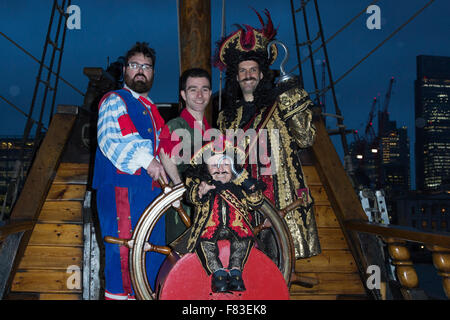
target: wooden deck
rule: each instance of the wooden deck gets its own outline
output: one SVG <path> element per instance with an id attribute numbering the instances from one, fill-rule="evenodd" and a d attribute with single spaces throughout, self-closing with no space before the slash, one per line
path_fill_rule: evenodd
<path id="1" fill-rule="evenodd" d="M 322 252 L 321 254 L 310 258 L 296 260 L 295 271 L 305 276 L 312 277 L 319 280 L 319 284 L 311 288 L 302 287 L 298 285 L 292 285 L 290 289 L 291 299 L 296 300 L 331 300 L 349 297 L 356 298 L 365 298 L 366 294 L 354 259 L 349 249 L 338 221 L 316 169 L 313 165 L 303 166 L 305 177 L 311 190 L 312 195 L 315 201 L 314 209 Z"/>
<path id="2" fill-rule="evenodd" d="M 61 163 L 44 203 L 24 254 L 12 283 L 10 296 L 15 298 L 24 297 L 32 297 L 43 300 L 81 300 L 82 286 L 81 276 L 83 265 L 83 221 L 82 206 L 86 190 L 88 168 L 88 164 Z"/>

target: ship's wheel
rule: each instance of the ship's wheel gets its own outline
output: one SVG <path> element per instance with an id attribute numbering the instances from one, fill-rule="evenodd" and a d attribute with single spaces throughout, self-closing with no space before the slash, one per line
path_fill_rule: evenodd
<path id="1" fill-rule="evenodd" d="M 207 276 L 194 253 L 188 253 L 182 256 L 169 246 L 159 246 L 148 243 L 151 233 L 159 219 L 163 217 L 169 208 L 175 208 L 186 226 L 190 227 L 190 220 L 180 203 L 186 190 L 182 183 L 172 187 L 163 184 L 163 191 L 146 209 L 141 216 L 135 228 L 131 239 L 119 239 L 106 237 L 104 241 L 125 245 L 130 248 L 129 259 L 131 277 L 132 283 L 137 299 L 143 300 L 160 299 L 205 299 L 218 298 L 230 299 L 230 295 L 214 296 L 209 292 L 210 280 L 199 279 Z M 275 254 L 272 249 L 270 258 L 257 248 L 253 248 L 243 272 L 243 277 L 246 282 L 247 292 L 239 293 L 239 298 L 246 299 L 259 299 L 259 296 L 249 295 L 253 292 L 260 295 L 261 299 L 277 299 L 274 295 L 278 289 L 281 295 L 278 299 L 289 299 L 288 289 L 294 266 L 294 251 L 291 237 L 286 223 L 279 213 L 266 198 L 257 212 L 269 221 L 271 226 L 263 232 L 270 232 L 276 247 Z M 146 272 L 146 255 L 150 251 L 168 255 L 159 272 L 154 291 L 150 286 Z M 220 259 L 226 259 L 229 252 L 229 246 L 223 241 L 219 241 Z M 263 223 L 254 228 L 255 234 L 263 229 Z M 258 279 L 248 278 L 252 273 L 259 274 Z M 176 294 L 172 295 L 170 287 L 176 287 Z M 261 274 L 266 273 L 264 282 L 261 281 Z M 185 292 L 190 297 L 183 297 L 183 287 Z M 276 283 L 268 286 L 267 281 Z M 181 268 L 186 268 L 185 272 L 180 272 Z M 256 271 L 247 270 L 256 267 Z M 183 286 L 176 282 L 183 281 Z M 270 293 L 264 296 L 264 291 Z M 193 279 L 185 279 L 189 276 Z"/>

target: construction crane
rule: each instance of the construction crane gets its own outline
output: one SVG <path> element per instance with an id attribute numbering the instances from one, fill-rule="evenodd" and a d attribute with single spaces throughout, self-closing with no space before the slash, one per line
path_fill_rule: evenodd
<path id="1" fill-rule="evenodd" d="M 369 116 L 365 129 L 365 135 L 368 142 L 371 143 L 375 140 L 376 137 L 375 132 L 373 128 L 373 121 L 375 113 L 375 108 L 378 101 L 376 97 L 374 97 Z"/>
<path id="2" fill-rule="evenodd" d="M 379 140 L 385 133 L 385 126 L 388 120 L 388 107 L 390 102 L 392 91 L 393 84 L 395 80 L 392 76 L 389 83 L 388 89 L 385 96 L 384 103 L 383 107 L 381 111 L 379 111 L 378 134 Z"/>
<path id="3" fill-rule="evenodd" d="M 382 139 L 386 134 L 385 129 L 386 131 L 386 125 L 389 119 L 388 110 L 389 105 L 392 92 L 392 89 L 395 78 L 391 77 L 389 84 L 388 89 L 385 96 L 383 107 L 378 113 L 378 134 L 376 138 L 373 142 L 371 148 L 373 153 L 378 153 L 376 160 L 377 173 L 378 177 L 376 187 L 381 188 L 382 187 L 383 173 L 381 157 L 382 152 Z"/>

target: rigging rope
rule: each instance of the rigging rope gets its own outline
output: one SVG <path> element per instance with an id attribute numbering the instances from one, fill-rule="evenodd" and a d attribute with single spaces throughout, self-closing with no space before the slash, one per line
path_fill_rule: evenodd
<path id="1" fill-rule="evenodd" d="M 0 98 L 3 100 L 12 107 L 16 110 L 18 111 L 25 116 L 28 117 L 28 114 L 18 107 L 1 95 L 0 94 Z M 31 118 L 30 121 L 37 124 L 38 122 L 35 120 Z M 47 130 L 47 129 L 44 125 L 44 129 Z"/>
<path id="2" fill-rule="evenodd" d="M 333 83 L 334 86 L 344 78 L 357 67 L 372 54 L 377 50 L 389 40 L 397 33 L 408 24 L 415 18 L 425 9 L 436 0 L 430 0 L 425 6 L 420 9 L 414 14 L 404 23 L 399 27 L 384 40 L 372 50 L 363 58 L 357 63 L 353 66 L 335 81 Z M 330 38 L 325 41 L 325 45 L 334 38 L 337 34 L 341 32 L 352 23 L 363 13 L 367 10 L 365 9 L 353 18 L 345 25 L 334 34 Z M 330 85 L 322 90 L 321 94 L 326 93 L 331 87 Z M 322 48 L 324 44 L 320 45 L 313 53 L 315 53 Z M 311 56 L 307 56 L 301 63 L 305 62 Z M 290 72 L 294 70 L 299 67 L 298 63 Z M 374 0 L 369 6 L 375 3 L 380 0 Z"/>
<path id="3" fill-rule="evenodd" d="M 366 8 L 365 8 L 354 17 L 351 19 L 335 33 L 329 38 L 325 41 L 325 45 L 326 44 L 334 38 L 346 28 L 350 25 L 361 15 L 366 12 Z M 323 46 L 323 44 L 322 44 L 311 53 L 313 54 L 320 50 Z M 306 58 L 301 61 L 301 63 L 303 63 L 310 58 L 311 55 L 308 55 Z M 291 69 L 290 73 L 291 73 L 296 70 L 295 69 L 299 67 L 298 63 L 296 66 Z M 380 0 L 375 0 L 371 2 L 369 5 L 369 6 L 374 4 Z"/>
<path id="4" fill-rule="evenodd" d="M 344 78 L 351 72 L 360 64 L 389 40 L 397 33 L 408 24 L 415 18 L 424 10 L 436 0 L 430 0 L 428 3 L 414 14 L 404 23 L 399 27 L 384 40 L 373 49 L 363 58 L 340 77 L 334 82 L 334 85 L 341 81 Z"/>
<path id="5" fill-rule="evenodd" d="M 178 53 L 179 63 L 179 75 L 181 76 L 182 71 L 181 68 L 181 48 L 180 29 L 180 18 L 179 14 L 180 6 L 179 0 L 176 1 L 177 13 L 177 26 L 178 44 L 178 49 L 179 55 Z"/>
<path id="6" fill-rule="evenodd" d="M 35 61 L 38 63 L 40 63 L 40 61 L 29 52 L 21 46 L 16 42 L 9 37 L 7 35 L 0 31 L 0 35 L 7 39 L 9 41 L 14 45 L 21 50 Z M 51 71 L 51 73 L 57 77 L 66 84 L 73 89 L 78 93 L 83 96 L 84 96 L 84 93 L 66 80 L 62 77 L 57 75 L 55 72 Z M 44 64 L 43 63 L 43 67 L 50 71 L 49 67 Z"/>
<path id="7" fill-rule="evenodd" d="M 219 76 L 219 102 L 218 106 L 219 112 L 222 108 L 222 89 L 223 73 L 224 72 L 220 71 Z M 222 19 L 221 36 L 221 40 L 224 36 L 225 32 L 225 0 L 222 0 Z"/>

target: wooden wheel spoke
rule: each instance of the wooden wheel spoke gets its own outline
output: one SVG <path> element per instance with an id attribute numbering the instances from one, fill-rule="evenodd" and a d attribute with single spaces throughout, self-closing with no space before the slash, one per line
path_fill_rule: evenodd
<path id="1" fill-rule="evenodd" d="M 154 245 L 148 242 L 146 242 L 144 246 L 144 251 L 148 252 L 148 251 L 160 253 L 165 255 L 169 255 L 170 254 L 172 250 L 170 247 L 166 246 L 164 246 Z"/>
<path id="2" fill-rule="evenodd" d="M 113 244 L 121 245 L 131 249 L 133 248 L 133 243 L 134 241 L 130 239 L 126 239 L 109 236 L 105 236 L 104 239 L 105 242 Z"/>
<path id="3" fill-rule="evenodd" d="M 190 227 L 191 225 L 190 217 L 188 215 L 181 204 L 180 200 L 176 200 L 172 205 L 178 213 L 178 214 L 185 225 L 186 227 Z"/>
<path id="4" fill-rule="evenodd" d="M 263 229 L 265 229 L 269 228 L 273 225 L 268 220 L 267 218 L 265 221 L 257 226 L 253 229 L 254 233 L 254 236 L 258 235 Z"/>
<path id="5" fill-rule="evenodd" d="M 279 211 L 278 212 L 280 216 L 284 218 L 287 213 L 288 212 L 293 210 L 300 206 L 304 203 L 304 200 L 302 198 L 298 198 L 298 199 L 283 209 Z"/>

